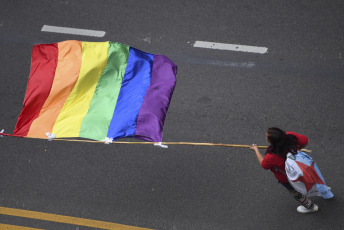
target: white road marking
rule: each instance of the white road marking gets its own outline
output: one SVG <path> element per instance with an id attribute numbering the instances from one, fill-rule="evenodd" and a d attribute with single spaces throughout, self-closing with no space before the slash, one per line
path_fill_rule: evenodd
<path id="1" fill-rule="evenodd" d="M 60 33 L 69 34 L 80 35 L 87 36 L 100 37 L 104 37 L 106 32 L 104 31 L 100 31 L 84 29 L 70 28 L 66 27 L 62 27 L 54 26 L 44 25 L 41 30 L 41 31 L 46 32 Z"/>
<path id="2" fill-rule="evenodd" d="M 215 49 L 224 50 L 237 51 L 244 52 L 248 52 L 255 53 L 264 54 L 267 52 L 268 48 L 264 47 L 251 46 L 243 45 L 231 44 L 221 43 L 202 41 L 196 41 L 193 46 L 195 47 L 202 48 Z"/>

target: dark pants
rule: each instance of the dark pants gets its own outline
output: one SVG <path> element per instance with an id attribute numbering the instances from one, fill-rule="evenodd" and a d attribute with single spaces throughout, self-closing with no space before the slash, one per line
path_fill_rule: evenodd
<path id="1" fill-rule="evenodd" d="M 281 184 L 287 189 L 291 196 L 293 196 L 295 200 L 297 200 L 300 204 L 309 209 L 312 209 L 314 206 L 314 202 L 308 198 L 304 195 L 297 191 L 288 183 L 279 183 Z"/>

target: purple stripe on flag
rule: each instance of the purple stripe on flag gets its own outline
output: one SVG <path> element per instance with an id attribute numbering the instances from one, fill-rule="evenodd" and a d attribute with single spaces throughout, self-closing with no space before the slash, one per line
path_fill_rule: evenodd
<path id="1" fill-rule="evenodd" d="M 163 128 L 165 119 L 170 102 L 174 89 L 176 82 L 177 66 L 169 59 L 165 56 L 161 55 L 154 55 L 152 71 L 151 82 L 148 88 L 145 96 L 138 116 L 136 128 L 135 133 L 135 138 L 148 141 L 158 142 L 162 141 Z"/>

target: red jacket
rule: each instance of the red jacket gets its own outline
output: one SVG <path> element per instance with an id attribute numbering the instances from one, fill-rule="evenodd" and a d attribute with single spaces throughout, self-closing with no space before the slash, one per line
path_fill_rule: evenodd
<path id="1" fill-rule="evenodd" d="M 288 183 L 288 180 L 286 175 L 279 171 L 274 168 L 276 167 L 285 172 L 285 158 L 277 154 L 267 152 L 270 150 L 269 149 L 269 147 L 266 153 L 262 162 L 262 167 L 267 170 L 270 169 L 274 174 L 277 180 L 281 183 Z M 286 134 L 290 134 L 296 137 L 296 141 L 298 148 L 298 150 L 304 148 L 308 143 L 308 139 L 306 136 L 293 132 L 286 132 Z"/>

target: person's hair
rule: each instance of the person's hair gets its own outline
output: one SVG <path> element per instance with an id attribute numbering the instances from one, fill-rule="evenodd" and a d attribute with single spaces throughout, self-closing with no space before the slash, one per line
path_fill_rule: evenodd
<path id="1" fill-rule="evenodd" d="M 278 128 L 274 127 L 267 129 L 267 139 L 271 145 L 270 144 L 269 151 L 269 152 L 280 155 L 281 156 L 285 158 L 287 153 L 289 152 L 293 154 L 297 154 L 297 148 L 296 137 L 293 135 L 289 135 L 287 134 L 282 130 Z"/>

